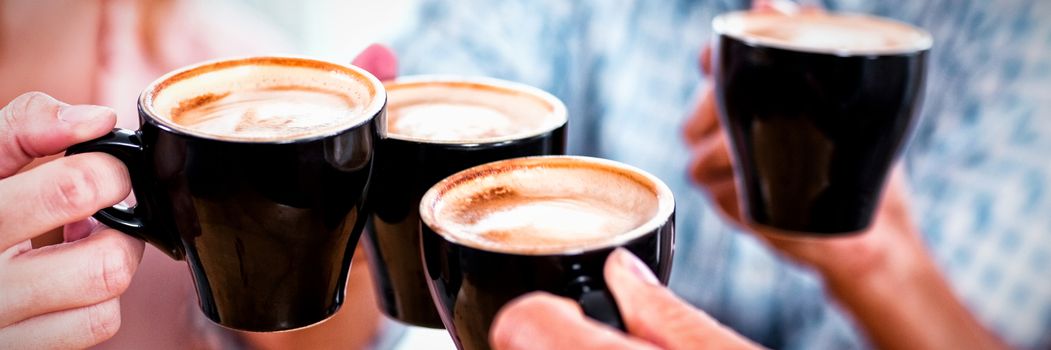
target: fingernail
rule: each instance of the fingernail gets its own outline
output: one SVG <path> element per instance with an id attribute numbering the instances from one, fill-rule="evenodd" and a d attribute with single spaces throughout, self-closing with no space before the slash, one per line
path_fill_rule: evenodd
<path id="1" fill-rule="evenodd" d="M 60 120 L 76 124 L 86 121 L 98 119 L 113 113 L 112 109 L 107 107 L 91 105 L 68 105 L 60 107 L 58 115 Z"/>
<path id="2" fill-rule="evenodd" d="M 87 218 L 89 219 L 79 221 L 65 225 L 63 233 L 64 238 L 64 242 L 73 242 L 84 238 L 90 235 L 94 229 L 99 224 L 92 218 Z"/>
<path id="3" fill-rule="evenodd" d="M 659 285 L 659 282 L 657 278 L 647 265 L 627 250 L 623 248 L 617 248 L 614 252 L 618 263 L 621 267 L 629 271 L 639 279 L 649 284 L 655 285 Z"/>
<path id="4" fill-rule="evenodd" d="M 365 69 L 377 77 L 379 80 L 384 81 L 394 79 L 397 75 L 397 57 L 390 49 L 383 45 L 379 44 L 372 44 L 363 50 L 352 62 L 354 65 Z"/>
<path id="5" fill-rule="evenodd" d="M 780 14 L 789 15 L 799 13 L 800 7 L 796 2 L 785 0 L 768 0 L 757 2 L 754 9 L 763 12 L 772 12 Z"/>

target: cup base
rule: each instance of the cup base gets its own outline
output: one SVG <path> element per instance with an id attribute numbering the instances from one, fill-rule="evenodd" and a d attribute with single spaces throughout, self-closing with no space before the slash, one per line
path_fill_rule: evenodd
<path id="1" fill-rule="evenodd" d="M 225 325 L 214 319 L 203 310 L 202 313 L 209 322 L 226 330 L 239 332 L 258 333 L 282 333 L 303 330 L 320 324 L 334 317 L 342 306 L 343 305 L 338 305 L 333 311 L 317 321 L 304 325 L 287 328 L 279 326 L 273 328 L 263 329 L 254 329 L 238 328 L 234 326 Z"/>
<path id="2" fill-rule="evenodd" d="M 440 318 L 435 321 L 433 320 L 408 320 L 402 319 L 394 315 L 390 312 L 384 308 L 380 308 L 384 316 L 391 320 L 399 323 L 406 326 L 415 327 L 427 328 L 432 329 L 439 329 L 444 330 L 445 328 L 444 324 L 441 322 Z"/>

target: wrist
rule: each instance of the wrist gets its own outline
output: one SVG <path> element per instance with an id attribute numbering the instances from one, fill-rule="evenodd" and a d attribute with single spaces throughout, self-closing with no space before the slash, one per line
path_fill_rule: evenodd
<path id="1" fill-rule="evenodd" d="M 911 291 L 941 278 L 934 263 L 923 255 L 919 257 L 886 258 L 880 263 L 872 263 L 864 269 L 847 272 L 825 273 L 825 281 L 826 289 L 839 301 L 846 304 L 850 304 L 864 300 L 891 300 L 916 294 Z"/>
<path id="2" fill-rule="evenodd" d="M 925 251 L 921 243 L 899 250 L 887 251 L 881 264 L 872 264 L 869 269 L 852 276 L 844 274 L 826 275 L 826 289 L 854 319 L 877 348 L 996 349 L 1004 347 L 995 336 L 983 328 L 953 292 L 951 286 L 941 275 L 938 267 Z"/>
<path id="3" fill-rule="evenodd" d="M 885 290 L 889 293 L 900 292 L 904 289 L 923 284 L 927 281 L 941 278 L 936 265 L 927 252 L 922 242 L 911 235 L 892 235 L 887 232 L 870 232 L 869 235 L 885 235 L 881 237 L 874 237 L 874 244 L 866 244 L 849 263 L 829 264 L 819 269 L 824 277 L 826 286 L 833 295 L 842 298 L 844 293 L 880 293 Z"/>
<path id="4" fill-rule="evenodd" d="M 893 236 L 885 232 L 872 232 L 868 234 L 884 234 L 879 240 L 883 243 L 865 245 L 874 250 L 871 260 L 850 269 L 832 269 L 825 274 L 826 290 L 867 330 L 878 344 L 889 338 L 882 323 L 891 322 L 918 329 L 927 329 L 928 316 L 945 312 L 943 303 L 955 300 L 950 287 L 942 277 L 935 262 L 931 259 L 920 239 L 908 239 L 918 236 L 904 235 Z"/>

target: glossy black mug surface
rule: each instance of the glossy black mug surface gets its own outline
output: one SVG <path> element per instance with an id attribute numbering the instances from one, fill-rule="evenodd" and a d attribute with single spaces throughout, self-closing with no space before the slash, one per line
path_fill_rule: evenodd
<path id="1" fill-rule="evenodd" d="M 902 44 L 881 49 L 822 49 L 767 40 L 742 28 L 780 17 L 793 21 L 821 20 L 825 14 L 784 17 L 779 15 L 736 12 L 717 17 L 712 24 L 717 36 L 713 53 L 714 83 L 722 125 L 728 136 L 738 184 L 742 212 L 754 223 L 800 234 L 824 236 L 859 232 L 870 225 L 890 168 L 906 143 L 917 120 L 923 97 L 927 58 L 931 43 L 929 34 L 907 24 L 859 15 L 831 14 L 852 21 L 876 21 L 901 34 Z M 855 30 L 857 25 L 848 25 L 839 33 L 834 25 L 819 29 L 834 37 Z M 775 31 L 780 29 L 775 25 L 765 30 Z"/>
<path id="2" fill-rule="evenodd" d="M 368 201 L 371 214 L 365 240 L 380 308 L 388 316 L 406 324 L 434 328 L 443 328 L 442 323 L 427 288 L 420 252 L 419 200 L 427 189 L 449 175 L 474 166 L 498 160 L 527 156 L 564 154 L 566 147 L 566 114 L 564 105 L 555 97 L 540 90 L 520 84 L 493 79 L 444 76 L 402 77 L 387 84 L 390 110 L 392 114 L 409 101 L 399 101 L 399 97 L 407 96 L 410 92 L 428 89 L 433 96 L 420 97 L 423 103 L 443 101 L 442 92 L 478 90 L 482 93 L 465 96 L 466 100 L 483 99 L 490 93 L 505 95 L 509 98 L 522 99 L 543 107 L 535 118 L 555 118 L 543 127 L 523 134 L 477 140 L 463 139 L 449 139 L 439 140 L 401 135 L 391 132 L 377 144 L 377 159 Z M 456 116 L 447 116 L 454 124 Z"/>
<path id="3" fill-rule="evenodd" d="M 423 255 L 430 289 L 446 327 L 459 349 L 490 349 L 489 335 L 492 323 L 499 310 L 515 298 L 534 291 L 542 291 L 576 300 L 589 317 L 613 327 L 624 329 L 619 310 L 606 285 L 603 270 L 608 256 L 617 248 L 624 248 L 636 255 L 665 285 L 671 272 L 675 232 L 674 200 L 670 190 L 657 178 L 638 169 L 608 160 L 574 156 L 547 156 L 511 159 L 478 166 L 453 175 L 432 187 L 421 200 Z M 659 206 L 651 213 L 645 214 L 645 222 L 624 233 L 615 234 L 609 239 L 563 249 L 531 251 L 527 245 L 512 249 L 484 245 L 460 237 L 438 214 L 448 193 L 465 184 L 484 182 L 488 178 L 531 169 L 558 169 L 564 167 L 586 167 L 623 175 L 650 189 L 650 195 Z M 602 182 L 583 181 L 577 184 L 616 194 L 618 188 L 602 188 Z M 486 194 L 472 197 L 472 201 L 483 202 L 491 198 Z M 495 192 L 488 189 L 484 193 L 506 193 L 507 189 L 499 185 Z M 544 181 L 560 181 L 566 178 L 551 176 Z M 574 218 L 557 218 L 561 222 Z"/>
<path id="4" fill-rule="evenodd" d="M 104 152 L 115 156 L 128 166 L 137 203 L 133 208 L 114 207 L 102 210 L 94 216 L 107 225 L 150 242 L 174 258 L 187 260 L 195 285 L 202 311 L 213 321 L 225 327 L 248 331 L 282 331 L 315 324 L 333 315 L 341 306 L 352 256 L 366 218 L 362 210 L 373 164 L 375 143 L 381 139 L 385 113 L 385 91 L 377 79 L 359 68 L 301 58 L 279 57 L 256 57 L 209 62 L 175 71 L 157 80 L 144 91 L 139 101 L 140 129 L 136 131 L 118 129 L 99 139 L 74 146 L 67 153 Z M 211 74 L 266 68 L 270 70 L 303 69 L 339 78 L 332 84 L 358 84 L 368 95 L 360 120 L 325 133 L 275 140 L 239 140 L 203 135 L 159 116 L 155 98 L 176 85 L 192 94 L 198 82 L 212 89 L 224 89 L 206 81 Z M 284 88 L 279 77 L 269 83 Z"/>

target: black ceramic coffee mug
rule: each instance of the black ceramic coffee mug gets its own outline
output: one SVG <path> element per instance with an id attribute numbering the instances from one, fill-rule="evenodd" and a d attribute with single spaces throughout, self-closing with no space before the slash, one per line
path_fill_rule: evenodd
<path id="1" fill-rule="evenodd" d="M 169 73 L 148 86 L 139 98 L 140 130 L 132 131 L 119 129 L 99 139 L 74 146 L 66 153 L 105 152 L 121 160 L 129 168 L 137 206 L 106 208 L 94 216 L 104 224 L 150 242 L 174 258 L 187 260 L 196 286 L 201 309 L 214 323 L 244 331 L 281 331 L 312 325 L 333 315 L 343 302 L 346 280 L 353 253 L 366 217 L 361 211 L 374 159 L 374 145 L 382 136 L 385 114 L 385 91 L 377 79 L 362 69 L 303 58 L 277 57 L 254 57 L 202 63 Z"/>
<path id="2" fill-rule="evenodd" d="M 426 286 L 420 254 L 418 206 L 420 198 L 427 189 L 447 176 L 473 166 L 497 160 L 525 156 L 564 154 L 567 119 L 565 106 L 555 97 L 534 87 L 496 79 L 443 76 L 401 77 L 386 85 L 389 98 L 388 137 L 378 143 L 374 181 L 370 188 L 369 205 L 372 214 L 365 240 L 380 307 L 388 316 L 407 324 L 441 329 L 442 324 Z"/>
<path id="3" fill-rule="evenodd" d="M 571 156 L 547 156 L 511 159 L 477 166 L 446 178 L 430 189 L 421 200 L 423 254 L 429 286 L 447 329 L 459 349 L 488 349 L 491 324 L 498 311 L 513 299 L 529 292 L 543 291 L 577 300 L 587 316 L 623 330 L 619 311 L 606 285 L 603 272 L 606 259 L 614 249 L 622 246 L 637 256 L 666 284 L 670 274 L 674 245 L 674 199 L 668 187 L 656 177 L 636 168 L 605 159 Z"/>
<path id="4" fill-rule="evenodd" d="M 729 137 L 743 213 L 754 223 L 803 234 L 830 235 L 858 232 L 869 226 L 891 166 L 903 148 L 917 120 L 923 96 L 927 56 L 932 42 L 929 34 L 913 26 L 885 19 L 860 15 L 814 13 L 791 16 L 775 14 L 737 12 L 718 16 L 713 23 L 716 39 L 713 54 L 714 83 L 722 124 Z"/>

